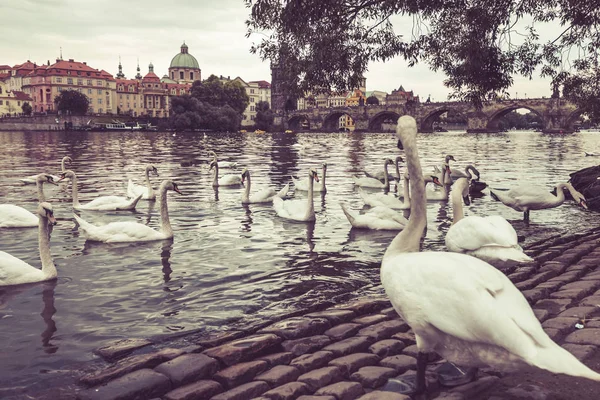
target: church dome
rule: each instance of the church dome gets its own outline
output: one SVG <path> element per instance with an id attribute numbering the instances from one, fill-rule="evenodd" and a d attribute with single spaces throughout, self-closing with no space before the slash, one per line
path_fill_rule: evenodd
<path id="1" fill-rule="evenodd" d="M 181 48 L 181 52 L 174 57 L 171 62 L 169 68 L 183 68 L 200 69 L 198 62 L 195 57 L 188 53 L 188 47 L 184 42 Z"/>

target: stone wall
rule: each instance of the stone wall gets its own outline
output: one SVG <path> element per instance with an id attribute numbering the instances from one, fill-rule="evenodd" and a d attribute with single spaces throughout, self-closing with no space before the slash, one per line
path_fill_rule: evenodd
<path id="1" fill-rule="evenodd" d="M 85 125 L 92 118 L 89 116 L 70 116 L 66 118 L 53 115 L 48 115 L 44 116 L 18 117 L 4 118 L 0 118 L 0 131 L 37 131 L 60 130 L 64 130 L 65 126 L 64 122 L 71 122 L 73 126 Z"/>

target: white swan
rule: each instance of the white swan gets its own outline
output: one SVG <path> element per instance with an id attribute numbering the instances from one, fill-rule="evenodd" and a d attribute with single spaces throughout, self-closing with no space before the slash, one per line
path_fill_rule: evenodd
<path id="1" fill-rule="evenodd" d="M 377 179 L 381 181 L 385 180 L 385 174 L 383 170 L 376 170 L 370 171 L 364 170 L 364 174 L 368 177 Z M 400 181 L 399 163 L 404 161 L 401 156 L 396 156 L 394 165 L 395 163 L 396 176 L 391 176 L 387 175 L 389 180 L 393 180 Z"/>
<path id="2" fill-rule="evenodd" d="M 73 208 L 80 210 L 109 211 L 134 210 L 137 204 L 143 195 L 139 193 L 138 197 L 131 199 L 119 196 L 101 196 L 85 204 L 79 204 L 78 191 L 77 176 L 71 169 L 61 174 L 59 181 L 69 178 L 72 182 L 72 194 Z"/>
<path id="3" fill-rule="evenodd" d="M 441 190 L 435 191 L 426 191 L 426 201 L 447 201 L 449 197 L 449 193 L 448 184 L 443 184 L 443 182 L 449 182 L 447 177 L 449 173 L 449 168 L 443 168 L 441 181 L 435 176 L 430 176 L 429 179 L 424 179 L 425 184 L 432 182 L 437 186 L 441 186 Z"/>
<path id="4" fill-rule="evenodd" d="M 225 169 L 229 169 L 236 168 L 238 165 L 238 163 L 236 162 L 220 161 L 217 161 L 217 156 L 215 152 L 213 151 L 208 152 L 213 155 L 213 161 L 218 163 L 219 168 Z"/>
<path id="5" fill-rule="evenodd" d="M 36 180 L 39 175 L 40 174 L 35 174 L 18 180 L 24 184 L 36 184 Z M 72 160 L 70 156 L 66 156 L 62 158 L 61 163 L 61 173 L 66 171 L 65 170 L 65 163 L 68 163 L 69 168 L 72 164 Z M 57 181 L 61 178 L 58 176 L 51 175 L 54 180 L 55 181 Z"/>
<path id="6" fill-rule="evenodd" d="M 419 252 L 421 239 L 426 227 L 426 203 L 422 173 L 416 147 L 416 122 L 411 116 L 402 116 L 398 121 L 397 132 L 405 149 L 405 159 L 411 176 L 411 216 L 408 225 L 394 239 L 384 254 L 381 267 L 381 282 L 394 307 L 414 332 L 418 349 L 417 364 L 416 393 L 426 391 L 425 374 L 428 352 L 436 352 L 447 360 L 462 366 L 487 367 L 507 371 L 530 365 L 554 372 L 584 377 L 600 381 L 600 376 L 578 361 L 575 357 L 552 341 L 544 331 L 524 296 L 505 275 L 484 261 L 464 254 L 441 252 Z"/>
<path id="7" fill-rule="evenodd" d="M 389 191 L 389 177 L 387 169 L 389 165 L 393 165 L 394 162 L 389 158 L 384 160 L 384 167 L 383 171 L 384 175 L 384 182 L 381 182 L 379 179 L 367 177 L 359 177 L 353 176 L 352 178 L 355 185 L 361 187 L 378 188 L 382 188 Z"/>
<path id="8" fill-rule="evenodd" d="M 210 163 L 210 167 L 209 171 L 214 168 L 214 174 L 212 186 L 214 187 L 225 186 L 236 186 L 242 184 L 242 179 L 240 175 L 234 174 L 223 175 L 221 178 L 218 178 L 219 164 L 217 161 L 213 161 Z"/>
<path id="9" fill-rule="evenodd" d="M 158 172 L 155 166 L 151 165 L 147 165 L 145 168 L 145 178 L 146 186 L 138 185 L 134 184 L 130 178 L 128 182 L 127 193 L 128 197 L 133 198 L 137 198 L 142 193 L 142 200 L 156 200 L 156 195 L 154 189 L 150 181 L 149 174 L 152 172 L 155 176 L 159 176 Z"/>
<path id="10" fill-rule="evenodd" d="M 396 211 L 390 208 L 383 206 L 377 206 L 370 209 L 364 214 L 357 213 L 350 211 L 344 203 L 339 203 L 345 215 L 352 226 L 352 227 L 361 229 L 384 230 L 403 230 L 408 222 L 408 220 Z"/>
<path id="11" fill-rule="evenodd" d="M 496 200 L 500 201 L 505 205 L 510 207 L 517 211 L 524 212 L 524 221 L 529 221 L 529 216 L 530 210 L 537 210 L 553 208 L 558 206 L 564 203 L 565 199 L 564 188 L 568 189 L 571 195 L 576 202 L 584 208 L 588 208 L 585 198 L 581 193 L 574 189 L 570 183 L 561 183 L 556 186 L 556 196 L 549 192 L 547 189 L 529 184 L 523 184 L 506 191 L 490 190 L 491 197 Z"/>
<path id="12" fill-rule="evenodd" d="M 313 181 L 319 181 L 317 171 L 311 168 L 309 171 L 309 182 L 307 200 L 284 200 L 279 197 L 273 197 L 273 206 L 277 214 L 281 217 L 287 219 L 304 222 L 309 221 L 315 221 L 316 218 L 314 209 L 313 196 Z"/>
<path id="13" fill-rule="evenodd" d="M 10 228 L 33 227 L 38 226 L 39 220 L 38 216 L 22 207 L 11 204 L 0 204 L 0 228 Z M 40 203 L 46 201 L 43 187 L 44 182 L 56 185 L 52 175 L 44 174 L 38 174 L 36 177 L 36 183 L 38 195 L 38 200 Z"/>
<path id="14" fill-rule="evenodd" d="M 398 210 L 405 210 L 410 209 L 409 182 L 407 174 L 404 174 L 403 181 L 404 179 L 403 192 L 402 198 L 405 200 L 403 201 L 392 194 L 376 193 L 368 193 L 359 188 L 358 191 L 365 204 L 372 207 L 382 206 Z"/>
<path id="15" fill-rule="evenodd" d="M 41 202 L 37 208 L 39 232 L 38 236 L 39 248 L 39 253 L 42 266 L 41 270 L 32 266 L 25 262 L 5 252 L 0 251 L 0 286 L 5 286 L 22 284 L 40 282 L 55 279 L 57 276 L 57 271 L 52 259 L 50 251 L 50 233 L 48 227 L 49 223 L 56 225 L 56 219 L 54 218 L 52 205 L 46 202 Z"/>
<path id="16" fill-rule="evenodd" d="M 326 182 L 327 163 L 322 163 L 322 176 L 319 182 L 319 186 L 313 186 L 313 192 L 327 193 Z M 308 191 L 311 183 L 311 178 L 304 180 L 298 179 L 291 177 L 294 184 L 295 190 L 302 191 Z"/>
<path id="17" fill-rule="evenodd" d="M 282 198 L 286 196 L 289 191 L 289 184 L 287 184 L 278 192 L 273 188 L 266 188 L 250 195 L 251 183 L 250 173 L 246 168 L 242 173 L 242 185 L 247 179 L 247 183 L 245 183 L 245 189 L 242 195 L 242 204 L 261 203 L 268 203 L 272 202 L 275 196 Z"/>
<path id="18" fill-rule="evenodd" d="M 526 255 L 518 244 L 517 233 L 507 220 L 500 216 L 489 216 L 485 217 L 475 216 L 464 217 L 462 204 L 463 198 L 468 205 L 469 181 L 465 178 L 460 178 L 454 183 L 451 195 L 453 214 L 453 222 L 445 237 L 446 246 L 449 251 L 468 254 L 488 262 L 512 260 L 518 262 L 532 261 L 532 258 Z"/>
<path id="19" fill-rule="evenodd" d="M 133 221 L 122 221 L 112 222 L 106 225 L 100 226 L 96 226 L 85 221 L 81 218 L 74 214 L 74 217 L 87 240 L 109 243 L 143 242 L 169 239 L 173 237 L 173 231 L 170 223 L 167 204 L 167 191 L 172 190 L 182 195 L 176 183 L 170 180 L 164 180 L 160 186 L 158 195 L 160 204 L 160 230 L 157 231 L 146 225 Z"/>

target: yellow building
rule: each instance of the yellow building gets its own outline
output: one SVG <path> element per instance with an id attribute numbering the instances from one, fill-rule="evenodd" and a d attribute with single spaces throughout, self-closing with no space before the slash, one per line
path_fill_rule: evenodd
<path id="1" fill-rule="evenodd" d="M 22 108 L 23 104 L 28 102 L 31 106 L 32 100 L 29 96 L 22 92 L 18 91 L 11 91 L 9 86 L 6 81 L 0 80 L 0 117 L 13 116 L 19 115 L 23 112 Z"/>

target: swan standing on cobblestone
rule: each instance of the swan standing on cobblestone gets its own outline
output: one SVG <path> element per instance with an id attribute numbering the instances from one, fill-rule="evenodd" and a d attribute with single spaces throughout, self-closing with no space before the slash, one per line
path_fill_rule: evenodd
<path id="1" fill-rule="evenodd" d="M 526 255 L 518 244 L 517 233 L 507 220 L 500 216 L 473 216 L 464 217 L 462 201 L 469 202 L 469 181 L 465 178 L 459 178 L 452 187 L 451 199 L 453 212 L 453 222 L 445 237 L 446 246 L 449 251 L 468 254 L 488 262 L 512 260 L 518 262 L 533 261 L 530 257 Z"/>
<path id="2" fill-rule="evenodd" d="M 384 254 L 381 267 L 381 281 L 395 309 L 415 333 L 418 350 L 415 393 L 426 391 L 425 374 L 429 351 L 437 353 L 449 361 L 462 366 L 487 367 L 505 371 L 512 371 L 527 366 L 533 366 L 553 372 L 588 378 L 600 382 L 600 375 L 579 362 L 574 356 L 552 341 L 544 331 L 525 298 L 506 276 L 486 262 L 464 254 L 440 252 L 419 252 L 421 239 L 426 226 L 426 205 L 423 178 L 416 147 L 416 123 L 413 117 L 403 116 L 398 120 L 397 133 L 406 151 L 405 158 L 410 173 L 411 197 L 411 216 L 405 229 L 396 236 Z"/>

